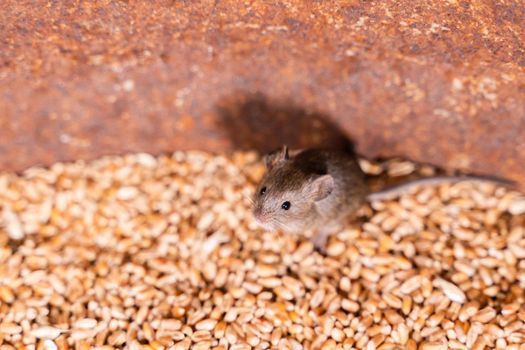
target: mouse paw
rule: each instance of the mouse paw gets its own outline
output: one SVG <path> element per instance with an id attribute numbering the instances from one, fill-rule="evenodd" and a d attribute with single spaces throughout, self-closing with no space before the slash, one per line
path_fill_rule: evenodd
<path id="1" fill-rule="evenodd" d="M 325 231 L 322 231 L 313 236 L 311 240 L 314 245 L 315 249 L 318 251 L 322 254 L 326 254 L 327 243 L 330 233 Z"/>

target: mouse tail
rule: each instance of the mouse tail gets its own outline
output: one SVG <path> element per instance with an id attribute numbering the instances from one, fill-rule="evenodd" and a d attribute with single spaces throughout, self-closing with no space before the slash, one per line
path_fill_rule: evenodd
<path id="1" fill-rule="evenodd" d="M 465 181 L 482 182 L 487 182 L 492 183 L 506 187 L 510 189 L 516 189 L 516 184 L 509 180 L 487 176 L 460 176 L 435 176 L 413 180 L 386 188 L 376 192 L 372 192 L 367 195 L 367 200 L 371 202 L 374 201 L 381 201 L 390 200 L 415 190 L 416 189 L 425 186 L 437 186 L 443 184 L 454 184 Z"/>

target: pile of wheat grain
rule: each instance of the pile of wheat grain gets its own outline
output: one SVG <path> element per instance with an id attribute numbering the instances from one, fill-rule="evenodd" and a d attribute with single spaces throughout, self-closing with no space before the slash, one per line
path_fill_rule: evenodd
<path id="1" fill-rule="evenodd" d="M 318 254 L 307 239 L 261 231 L 252 224 L 248 201 L 264 169 L 253 154 L 241 153 L 226 157 L 193 152 L 155 158 L 146 154 L 106 158 L 89 163 L 57 164 L 48 169 L 29 169 L 21 175 L 0 174 L 0 349 L 87 349 L 95 346 L 101 349 L 283 349 L 525 349 L 525 197 L 490 184 L 463 183 L 422 189 L 388 202 L 378 202 L 363 210 L 361 218 L 330 239 L 326 257 Z M 405 162 L 389 163 L 388 173 L 392 175 L 414 171 L 414 166 Z M 378 166 L 363 161 L 364 169 L 374 173 Z"/>

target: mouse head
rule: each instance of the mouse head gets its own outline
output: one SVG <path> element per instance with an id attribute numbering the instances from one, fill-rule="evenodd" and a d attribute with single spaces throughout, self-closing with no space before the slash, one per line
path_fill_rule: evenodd
<path id="1" fill-rule="evenodd" d="M 311 220 L 316 218 L 315 204 L 324 199 L 333 191 L 334 181 L 331 175 L 312 173 L 304 170 L 297 158 L 289 156 L 286 146 L 282 150 L 271 153 L 264 159 L 268 170 L 257 189 L 254 200 L 253 213 L 256 221 L 266 229 L 280 229 L 286 232 L 297 233 L 310 228 Z"/>

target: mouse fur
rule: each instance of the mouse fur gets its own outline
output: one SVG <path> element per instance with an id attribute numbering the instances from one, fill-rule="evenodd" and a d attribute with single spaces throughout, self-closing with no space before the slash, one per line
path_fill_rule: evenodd
<path id="1" fill-rule="evenodd" d="M 340 222 L 346 217 L 354 212 L 365 202 L 368 190 L 364 174 L 359 166 L 355 155 L 347 152 L 312 149 L 301 151 L 290 152 L 284 146 L 283 149 L 272 153 L 265 157 L 267 172 L 261 181 L 255 194 L 253 211 L 256 221 L 267 229 L 273 230 L 277 229 L 290 233 L 301 233 L 307 230 L 328 227 Z M 283 205 L 287 202 L 290 204 L 288 209 Z"/>

